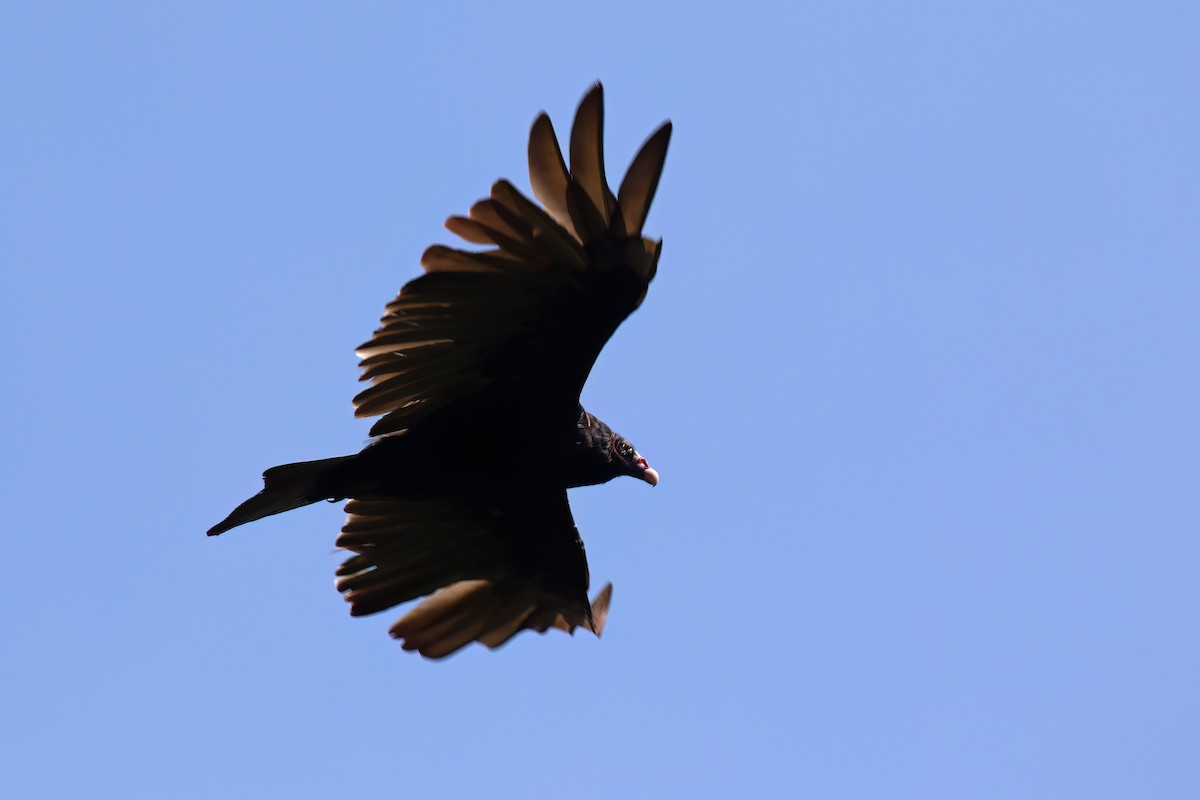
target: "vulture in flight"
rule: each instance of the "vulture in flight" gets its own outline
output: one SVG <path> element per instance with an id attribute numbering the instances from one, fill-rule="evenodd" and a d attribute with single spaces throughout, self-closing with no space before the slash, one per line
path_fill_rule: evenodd
<path id="1" fill-rule="evenodd" d="M 432 245 L 422 256 L 423 275 L 402 286 L 371 339 L 357 350 L 367 387 L 353 401 L 357 417 L 376 417 L 369 444 L 358 454 L 273 467 L 264 473 L 264 488 L 208 531 L 210 537 L 255 520 L 323 500 L 346 500 L 347 519 L 335 544 L 352 555 L 336 570 L 336 584 L 355 616 L 372 614 L 418 598 L 426 598 L 391 627 L 390 635 L 428 658 L 443 658 L 475 640 L 495 649 L 523 630 L 586 628 L 599 636 L 606 620 L 611 583 L 589 601 L 586 553 L 568 506 L 567 489 L 631 475 L 655 486 L 659 477 L 633 445 L 580 405 L 580 393 L 598 353 L 621 322 L 639 306 L 656 271 L 662 244 L 641 235 L 665 160 L 672 125 L 667 121 L 641 146 L 615 196 L 606 181 L 603 153 L 603 93 L 597 83 L 580 102 L 570 137 L 568 170 L 549 117 L 542 112 L 533 123 L 528 149 L 530 182 L 539 206 L 502 179 L 467 214 L 446 221 L 448 230 L 483 249 L 462 250 Z"/>

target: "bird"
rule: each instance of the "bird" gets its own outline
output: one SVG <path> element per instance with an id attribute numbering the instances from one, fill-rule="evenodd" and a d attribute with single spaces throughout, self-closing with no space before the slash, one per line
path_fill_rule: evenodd
<path id="1" fill-rule="evenodd" d="M 600 351 L 619 325 L 642 303 L 660 260 L 662 242 L 641 235 L 665 162 L 673 124 L 667 119 L 643 142 L 614 195 L 606 180 L 603 147 L 604 87 L 598 82 L 582 97 L 570 131 L 568 169 L 548 114 L 540 112 L 531 128 L 527 153 L 534 203 L 503 178 L 463 216 L 448 217 L 446 229 L 480 250 L 431 245 L 420 259 L 423 274 L 406 283 L 388 306 L 374 335 L 356 351 L 367 387 L 353 399 L 356 417 L 376 417 L 367 445 L 357 454 L 276 466 L 263 473 L 264 488 L 207 531 L 213 537 L 240 525 L 323 500 L 344 501 L 347 517 L 335 545 L 351 555 L 336 570 L 335 584 L 355 616 L 374 614 L 423 597 L 388 630 L 404 649 L 439 660 L 474 642 L 496 649 L 523 630 L 582 629 L 601 635 L 613 593 L 610 582 L 590 601 L 587 556 L 568 503 L 567 490 L 629 476 L 657 486 L 660 476 L 629 441 L 582 407 L 579 395 Z"/>

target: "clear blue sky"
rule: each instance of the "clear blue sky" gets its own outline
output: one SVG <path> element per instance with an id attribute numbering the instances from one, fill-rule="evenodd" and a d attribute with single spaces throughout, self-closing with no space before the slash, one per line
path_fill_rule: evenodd
<path id="1" fill-rule="evenodd" d="M 4 562 L 0 783 L 6 798 L 429 797 L 1200 798 L 1200 369 L 1200 6 L 1190 3 L 462 4 L 10 3 L 0 29 L 0 325 Z M 404 653 L 384 633 L 395 615 L 352 620 L 332 586 L 341 509 L 324 503 L 207 540 L 204 531 L 259 486 L 264 467 L 358 450 L 369 426 L 351 417 L 358 345 L 430 243 L 452 240 L 440 227 L 505 175 L 524 187 L 527 126 L 544 107 L 564 131 L 577 101 L 596 78 L 607 86 L 609 169 L 618 174 L 651 128 L 669 116 L 676 132 L 648 232 L 666 241 L 651 295 L 603 353 L 584 401 L 637 444 L 664 476 L 657 489 L 628 479 L 571 495 L 596 580 L 617 587 L 605 637 L 524 634 L 497 653 L 474 647 L 441 664 Z"/>

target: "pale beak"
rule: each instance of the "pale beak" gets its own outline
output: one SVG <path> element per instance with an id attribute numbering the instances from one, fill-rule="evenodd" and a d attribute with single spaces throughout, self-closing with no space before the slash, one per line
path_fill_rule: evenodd
<path id="1" fill-rule="evenodd" d="M 652 486 L 656 486 L 659 482 L 659 475 L 657 471 L 650 467 L 644 458 L 638 458 L 637 463 L 643 470 L 640 478 Z"/>

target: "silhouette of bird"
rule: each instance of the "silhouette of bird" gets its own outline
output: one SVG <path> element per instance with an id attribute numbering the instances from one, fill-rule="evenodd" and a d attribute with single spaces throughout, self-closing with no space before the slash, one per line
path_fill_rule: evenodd
<path id="1" fill-rule="evenodd" d="M 380 417 L 371 428 L 372 441 L 358 454 L 273 467 L 264 473 L 264 488 L 207 532 L 212 537 L 245 523 L 322 500 L 345 500 L 348 517 L 335 544 L 353 554 L 337 569 L 336 585 L 356 616 L 378 612 L 414 599 L 427 597 L 391 627 L 390 635 L 428 658 L 443 658 L 475 640 L 495 649 L 522 630 L 587 628 L 599 636 L 608 614 L 611 583 L 588 602 L 589 576 L 585 550 L 568 506 L 566 489 L 629 475 L 655 486 L 660 478 L 631 443 L 581 407 L 579 396 L 598 353 L 621 322 L 639 306 L 656 271 L 662 244 L 641 234 L 665 159 L 672 124 L 662 124 L 637 152 L 615 196 L 606 182 L 603 154 L 603 90 L 598 83 L 581 100 L 570 135 L 568 171 L 548 115 L 541 113 L 532 125 L 528 150 L 530 181 L 538 206 L 502 179 L 465 216 L 450 216 L 445 227 L 482 251 L 430 246 L 420 260 L 425 273 L 403 286 L 370 339 L 357 350 L 367 388 L 354 398 L 356 417 Z"/>

